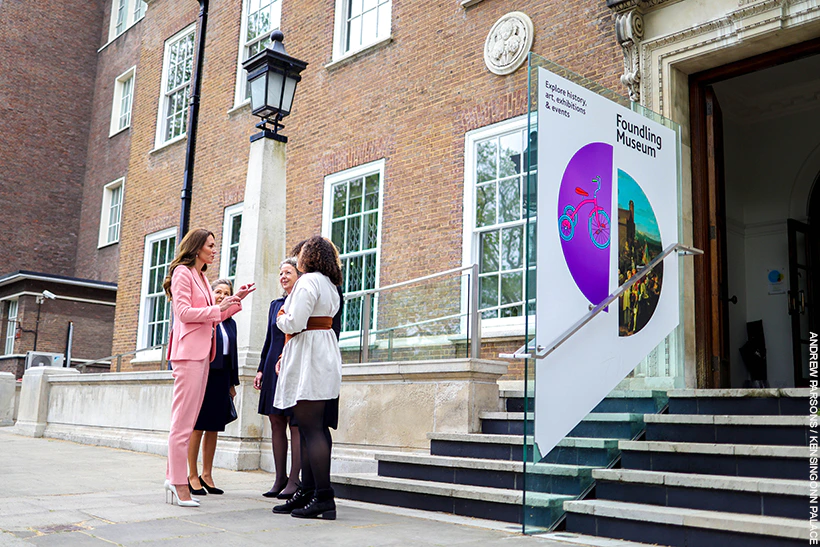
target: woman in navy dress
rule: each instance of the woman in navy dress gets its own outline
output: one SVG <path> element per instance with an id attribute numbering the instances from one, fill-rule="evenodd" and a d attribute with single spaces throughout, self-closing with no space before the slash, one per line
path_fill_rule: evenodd
<path id="1" fill-rule="evenodd" d="M 280 264 L 279 281 L 284 293 L 282 297 L 271 302 L 269 313 L 267 334 L 260 358 L 260 364 L 254 382 L 254 387 L 260 391 L 258 413 L 269 417 L 271 425 L 271 439 L 276 477 L 273 486 L 262 496 L 286 499 L 296 491 L 299 485 L 299 475 L 301 467 L 299 430 L 293 418 L 292 409 L 280 409 L 273 406 L 273 402 L 278 378 L 275 366 L 281 355 L 285 341 L 285 335 L 276 325 L 277 315 L 285 300 L 299 276 L 295 258 L 288 258 Z M 290 424 L 291 446 L 291 468 L 289 477 L 287 471 L 287 457 L 288 445 L 286 432 Z"/>
<path id="2" fill-rule="evenodd" d="M 235 386 L 239 385 L 238 370 L 236 324 L 232 318 L 228 318 L 217 325 L 214 334 L 216 341 L 216 354 L 210 366 L 203 402 L 189 442 L 188 460 L 189 474 L 188 480 L 190 492 L 197 495 L 214 494 L 222 494 L 223 490 L 215 487 L 212 472 L 218 432 L 224 431 L 228 421 L 233 398 L 236 394 Z M 220 279 L 210 284 L 217 304 L 233 293 L 231 280 Z M 198 475 L 197 464 L 201 443 L 202 447 L 202 474 Z"/>

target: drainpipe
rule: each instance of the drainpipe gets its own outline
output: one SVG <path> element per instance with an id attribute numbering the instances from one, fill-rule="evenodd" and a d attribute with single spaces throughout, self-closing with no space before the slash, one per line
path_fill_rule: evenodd
<path id="1" fill-rule="evenodd" d="M 187 138 L 183 185 L 181 193 L 181 207 L 179 227 L 179 233 L 177 239 L 177 245 L 189 230 L 192 187 L 200 97 L 202 71 L 204 55 L 208 8 L 208 0 L 199 0 L 200 7 L 196 41 L 196 60 L 193 68 L 188 117 Z"/>

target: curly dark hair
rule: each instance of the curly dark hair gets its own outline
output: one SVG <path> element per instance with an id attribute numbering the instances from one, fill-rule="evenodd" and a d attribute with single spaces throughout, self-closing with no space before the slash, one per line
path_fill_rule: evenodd
<path id="1" fill-rule="evenodd" d="M 342 281 L 342 277 L 341 270 L 339 266 L 338 253 L 333 243 L 329 240 L 320 236 L 314 236 L 304 241 L 299 257 L 299 261 L 305 273 L 314 272 L 318 272 L 327 276 L 334 285 L 341 285 Z"/>

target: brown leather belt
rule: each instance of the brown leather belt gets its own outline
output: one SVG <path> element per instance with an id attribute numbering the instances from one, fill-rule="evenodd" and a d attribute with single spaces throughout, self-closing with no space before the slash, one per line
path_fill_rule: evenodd
<path id="1" fill-rule="evenodd" d="M 289 342 L 293 337 L 306 331 L 311 330 L 328 330 L 332 329 L 333 317 L 323 316 L 313 316 L 308 318 L 307 324 L 305 329 L 297 333 L 285 335 L 285 343 Z M 285 313 L 284 310 L 280 309 L 277 317 Z"/>

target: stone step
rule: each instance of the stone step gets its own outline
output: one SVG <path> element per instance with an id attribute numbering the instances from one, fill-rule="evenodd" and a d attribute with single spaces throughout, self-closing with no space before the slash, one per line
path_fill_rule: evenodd
<path id="1" fill-rule="evenodd" d="M 461 458 L 405 453 L 376 454 L 379 476 L 400 478 L 518 490 L 523 489 L 524 475 L 524 463 L 520 461 L 510 461 L 469 458 Z M 577 496 L 584 492 L 592 483 L 592 467 L 584 466 L 537 463 L 527 465 L 527 490 L 538 492 L 547 492 Z"/>
<path id="2" fill-rule="evenodd" d="M 594 469 L 591 474 L 596 481 L 596 495 L 598 499 L 696 509 L 740 513 L 799 519 L 805 516 L 810 489 L 808 480 L 792 480 L 737 477 L 624 469 Z"/>
<path id="3" fill-rule="evenodd" d="M 520 523 L 522 517 L 523 491 L 492 488 L 377 476 L 373 474 L 337 474 L 332 477 L 332 483 L 337 497 L 387 505 L 451 513 L 457 515 Z M 563 502 L 574 498 L 572 496 L 527 492 L 527 505 L 539 521 L 554 522 L 563 512 Z"/>
<path id="4" fill-rule="evenodd" d="M 674 547 L 707 546 L 736 547 L 781 547 L 803 545 L 808 543 L 810 531 L 808 520 L 721 512 L 620 502 L 608 500 L 577 500 L 564 503 L 567 514 L 566 528 L 569 532 L 652 543 Z"/>
<path id="5" fill-rule="evenodd" d="M 715 475 L 756 477 L 800 480 L 806 477 L 809 447 L 762 445 L 720 444 L 655 441 L 621 441 L 619 445 L 621 452 L 621 468 Z"/>
<path id="6" fill-rule="evenodd" d="M 743 415 L 807 415 L 809 411 L 809 388 L 784 388 L 782 389 L 693 389 L 673 390 L 669 392 L 669 414 Z"/>
<path id="7" fill-rule="evenodd" d="M 639 413 L 643 414 L 656 413 L 662 410 L 667 405 L 667 396 L 665 391 L 651 390 L 614 390 L 593 409 L 593 413 L 603 412 L 608 413 Z M 509 412 L 524 412 L 524 390 L 501 390 L 500 395 L 504 402 L 503 407 Z M 530 391 L 528 406 L 528 410 L 533 411 L 534 395 Z"/>
<path id="8" fill-rule="evenodd" d="M 593 412 L 588 415 L 569 433 L 570 437 L 600 437 L 632 439 L 643 431 L 643 414 L 635 413 L 615 413 Z M 532 427 L 533 413 L 527 413 L 527 423 L 523 422 L 526 415 L 522 412 L 482 412 L 478 415 L 482 421 L 482 433 L 489 434 L 506 434 L 523 435 L 526 426 L 527 434 L 532 434 Z"/>
<path id="9" fill-rule="evenodd" d="M 428 433 L 431 444 L 431 455 L 504 460 L 523 461 L 525 437 L 517 435 L 462 434 L 438 433 Z M 566 438 L 561 440 L 553 450 L 540 460 L 544 463 L 552 463 L 604 467 L 611 464 L 618 455 L 618 439 Z M 527 459 L 532 461 L 533 438 L 529 435 L 526 439 Z"/>
<path id="10" fill-rule="evenodd" d="M 731 415 L 678 414 L 659 414 L 645 416 L 646 430 L 646 441 L 671 441 L 705 443 L 758 444 L 762 441 L 769 445 L 809 446 L 809 416 L 779 415 L 771 416 Z"/>

